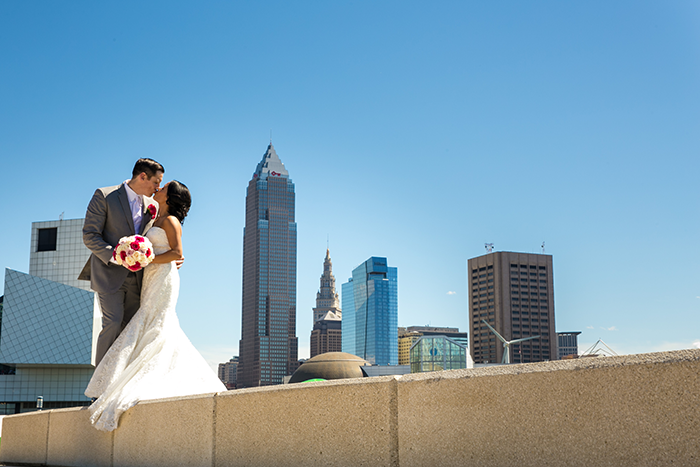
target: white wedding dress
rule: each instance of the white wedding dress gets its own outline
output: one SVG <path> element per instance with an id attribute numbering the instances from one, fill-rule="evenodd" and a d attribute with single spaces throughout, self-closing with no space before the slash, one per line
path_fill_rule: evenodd
<path id="1" fill-rule="evenodd" d="M 110 348 L 98 366 L 85 392 L 85 396 L 98 398 L 89 408 L 93 425 L 101 431 L 111 431 L 117 428 L 121 414 L 143 400 L 225 391 L 226 388 L 186 336 L 180 327 L 175 309 L 179 291 L 179 273 L 174 263 L 148 265 L 144 271 L 140 308 Z M 160 254 L 170 249 L 165 230 L 153 226 L 146 235 L 152 243 L 156 254 Z"/>

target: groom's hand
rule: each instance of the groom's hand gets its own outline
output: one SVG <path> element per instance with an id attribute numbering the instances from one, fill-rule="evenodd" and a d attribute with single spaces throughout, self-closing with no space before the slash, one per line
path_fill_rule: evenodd
<path id="1" fill-rule="evenodd" d="M 182 259 L 178 260 L 175 261 L 177 269 L 180 269 L 182 266 L 184 262 L 184 256 Z"/>

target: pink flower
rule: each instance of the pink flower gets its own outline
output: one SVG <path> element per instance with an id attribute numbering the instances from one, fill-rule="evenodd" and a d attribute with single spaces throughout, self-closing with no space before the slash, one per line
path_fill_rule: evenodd
<path id="1" fill-rule="evenodd" d="M 127 255 L 125 251 L 121 251 L 120 254 L 121 260 L 124 261 L 126 260 Z"/>
<path id="2" fill-rule="evenodd" d="M 140 248 L 140 243 L 137 241 L 130 243 L 130 248 L 135 251 L 138 251 Z"/>
<path id="3" fill-rule="evenodd" d="M 116 259 L 116 254 L 117 252 L 115 248 L 113 251 L 113 259 L 117 260 Z"/>
<path id="4" fill-rule="evenodd" d="M 144 242 L 144 237 L 140 236 L 135 236 L 135 240 L 140 243 L 140 242 Z"/>
<path id="5" fill-rule="evenodd" d="M 156 207 L 152 204 L 150 204 L 147 208 L 152 218 L 155 218 L 157 213 L 157 211 Z"/>
<path id="6" fill-rule="evenodd" d="M 141 269 L 140 263 L 138 261 L 136 262 L 135 262 L 133 266 L 128 266 L 128 269 L 132 271 L 137 271 Z"/>

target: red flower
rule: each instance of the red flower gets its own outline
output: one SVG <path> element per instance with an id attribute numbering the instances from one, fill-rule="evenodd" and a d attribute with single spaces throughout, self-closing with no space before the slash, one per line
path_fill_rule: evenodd
<path id="1" fill-rule="evenodd" d="M 148 248 L 145 254 L 146 257 L 150 257 L 151 253 L 151 250 L 149 249 Z"/>
<path id="2" fill-rule="evenodd" d="M 152 218 L 155 218 L 157 213 L 157 211 L 156 207 L 152 204 L 150 204 L 147 208 Z"/>
<path id="3" fill-rule="evenodd" d="M 140 248 L 140 243 L 137 241 L 130 243 L 131 250 L 138 251 Z"/>
<path id="4" fill-rule="evenodd" d="M 125 251 L 121 251 L 120 254 L 121 260 L 124 261 L 126 260 L 127 256 L 126 252 Z"/>
<path id="5" fill-rule="evenodd" d="M 116 259 L 116 252 L 117 252 L 115 248 L 113 251 L 113 259 L 117 260 Z"/>
<path id="6" fill-rule="evenodd" d="M 134 265 L 130 266 L 128 266 L 128 269 L 132 271 L 137 271 L 141 269 L 140 263 L 137 260 Z"/>
<path id="7" fill-rule="evenodd" d="M 144 238 L 140 236 L 135 236 L 135 240 L 138 242 L 144 242 Z"/>

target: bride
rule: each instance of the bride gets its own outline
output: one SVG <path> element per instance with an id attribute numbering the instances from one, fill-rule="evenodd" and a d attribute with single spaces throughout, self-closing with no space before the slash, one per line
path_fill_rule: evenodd
<path id="1" fill-rule="evenodd" d="M 159 217 L 146 235 L 152 243 L 156 255 L 152 262 L 144 271 L 140 308 L 110 348 L 96 369 L 85 392 L 86 396 L 98 399 L 89 407 L 92 423 L 98 430 L 111 431 L 117 428 L 121 414 L 142 400 L 226 391 L 225 387 L 191 343 L 180 327 L 175 308 L 179 291 L 179 275 L 174 261 L 183 258 L 182 239 L 182 224 L 191 205 L 191 197 L 186 185 L 174 180 L 164 186 L 154 197 L 160 206 Z"/>

